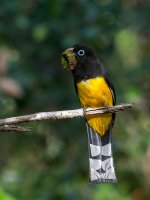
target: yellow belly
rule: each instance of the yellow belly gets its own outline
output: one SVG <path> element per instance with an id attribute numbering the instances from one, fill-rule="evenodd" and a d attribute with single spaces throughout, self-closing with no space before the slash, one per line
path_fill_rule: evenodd
<path id="1" fill-rule="evenodd" d="M 113 105 L 113 101 L 111 92 L 104 78 L 102 77 L 96 77 L 98 78 L 93 78 L 88 80 L 77 83 L 77 89 L 80 102 L 83 107 L 92 108 L 98 107 L 111 106 Z M 111 122 L 112 116 L 112 114 L 108 114 L 90 115 L 86 116 L 87 121 L 89 125 L 93 128 L 94 131 L 98 132 L 101 136 L 105 134 L 108 129 Z"/>

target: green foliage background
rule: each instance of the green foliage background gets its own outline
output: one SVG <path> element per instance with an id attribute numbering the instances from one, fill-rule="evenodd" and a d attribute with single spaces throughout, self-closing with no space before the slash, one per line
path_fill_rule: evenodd
<path id="1" fill-rule="evenodd" d="M 78 199 L 83 200 L 150 200 L 150 124 L 149 120 L 150 108 L 150 58 L 150 31 L 149 27 L 150 11 L 150 5 L 148 0 L 78 0 L 15 0 L 11 1 L 2 0 L 0 7 L 0 96 L 0 118 L 37 112 L 79 108 L 79 103 L 75 93 L 72 77 L 70 73 L 63 70 L 60 63 L 61 52 L 76 43 L 83 42 L 93 47 L 105 65 L 109 68 L 116 90 L 118 103 L 125 102 L 135 102 L 135 108 L 118 114 L 113 132 L 113 144 L 115 165 L 119 184 L 93 185 L 88 184 L 88 154 L 86 130 L 84 120 L 80 119 L 34 122 L 27 125 L 32 127 L 32 133 L 0 133 L 0 200 L 49 200 L 57 199 L 74 200 Z"/>

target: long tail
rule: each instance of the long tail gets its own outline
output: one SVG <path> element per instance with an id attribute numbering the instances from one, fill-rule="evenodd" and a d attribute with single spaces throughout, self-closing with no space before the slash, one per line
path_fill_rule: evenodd
<path id="1" fill-rule="evenodd" d="M 89 165 L 90 179 L 89 181 L 93 183 L 106 183 L 110 182 L 111 183 L 116 183 L 117 181 L 114 168 L 113 161 L 112 151 L 111 142 L 112 128 L 111 126 L 105 135 L 101 137 L 98 133 L 93 131 L 91 127 L 87 124 L 88 141 L 89 149 Z"/>

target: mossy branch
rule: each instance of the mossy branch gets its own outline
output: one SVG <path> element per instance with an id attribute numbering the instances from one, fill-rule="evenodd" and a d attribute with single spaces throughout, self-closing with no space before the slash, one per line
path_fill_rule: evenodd
<path id="1" fill-rule="evenodd" d="M 15 125 L 14 124 L 25 122 L 38 121 L 42 120 L 57 119 L 62 119 L 79 117 L 83 117 L 86 115 L 97 114 L 114 113 L 128 109 L 132 107 L 133 105 L 133 103 L 123 103 L 123 104 L 112 106 L 97 108 L 82 108 L 73 110 L 69 110 L 50 112 L 43 112 L 32 114 L 14 117 L 7 118 L 3 119 L 0 120 L 0 131 L 15 131 L 19 132 L 23 131 L 30 131 L 30 128 L 26 128 L 21 126 Z"/>

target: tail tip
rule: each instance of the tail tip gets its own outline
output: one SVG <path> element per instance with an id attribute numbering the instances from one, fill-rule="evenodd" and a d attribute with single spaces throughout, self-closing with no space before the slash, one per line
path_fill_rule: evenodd
<path id="1" fill-rule="evenodd" d="M 117 179 L 104 179 L 100 178 L 102 179 L 93 180 L 89 180 L 89 184 L 96 184 L 105 183 L 103 184 L 107 183 L 105 184 L 110 183 L 117 184 L 118 183 Z"/>

